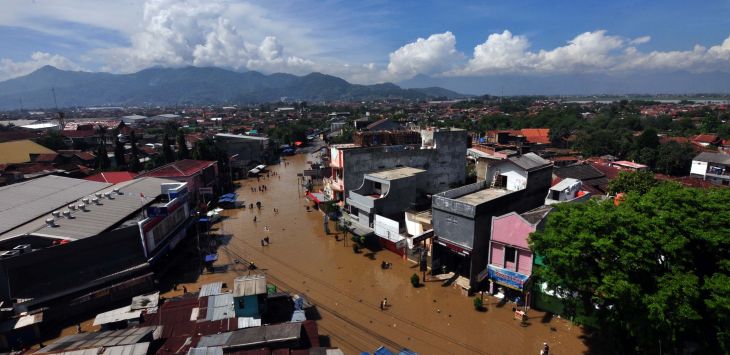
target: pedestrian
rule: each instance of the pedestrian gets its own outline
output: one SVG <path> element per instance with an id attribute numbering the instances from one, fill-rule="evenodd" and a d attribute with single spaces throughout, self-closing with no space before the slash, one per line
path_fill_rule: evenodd
<path id="1" fill-rule="evenodd" d="M 265 246 L 263 238 L 260 242 L 262 247 Z"/>
<path id="2" fill-rule="evenodd" d="M 78 335 L 79 334 L 82 332 L 81 327 L 81 323 L 77 323 L 76 330 Z"/>
<path id="3" fill-rule="evenodd" d="M 266 243 L 266 245 L 269 245 L 270 243 L 269 237 L 265 237 L 264 240 Z"/>
<path id="4" fill-rule="evenodd" d="M 175 284 L 173 284 L 173 290 L 176 291 L 178 290 L 178 286 L 175 282 Z"/>
<path id="5" fill-rule="evenodd" d="M 253 222 L 256 223 L 257 221 L 257 216 L 254 216 Z"/>
<path id="6" fill-rule="evenodd" d="M 186 287 L 186 286 L 183 285 L 183 293 L 186 294 L 188 293 L 188 291 Z"/>
<path id="7" fill-rule="evenodd" d="M 384 309 L 384 301 L 381 301 L 380 304 L 380 308 L 382 312 Z"/>
<path id="8" fill-rule="evenodd" d="M 547 343 L 543 343 L 543 349 L 541 351 L 541 355 L 549 355 L 549 347 Z"/>
<path id="9" fill-rule="evenodd" d="M 383 308 L 384 310 L 387 309 L 388 305 L 388 301 L 387 298 L 388 297 L 384 298 L 382 304 L 383 304 Z"/>

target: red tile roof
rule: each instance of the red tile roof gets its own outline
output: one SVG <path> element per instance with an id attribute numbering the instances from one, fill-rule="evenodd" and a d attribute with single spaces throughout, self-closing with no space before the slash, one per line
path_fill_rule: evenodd
<path id="1" fill-rule="evenodd" d="M 116 184 L 119 183 L 132 180 L 137 175 L 136 173 L 123 171 L 124 172 L 104 172 L 90 176 L 86 177 L 85 180 L 103 182 Z"/>
<path id="2" fill-rule="evenodd" d="M 167 164 L 138 176 L 139 177 L 189 177 L 216 163 L 215 161 L 207 161 L 186 159 Z"/>
<path id="3" fill-rule="evenodd" d="M 549 128 L 526 128 L 521 130 L 521 134 L 525 137 L 527 141 L 533 143 L 546 144 L 550 144 L 549 133 Z"/>
<path id="4" fill-rule="evenodd" d="M 64 136 L 68 138 L 83 138 L 92 137 L 97 135 L 96 131 L 92 130 L 64 130 L 60 132 Z"/>
<path id="5" fill-rule="evenodd" d="M 717 142 L 719 138 L 717 135 L 713 134 L 700 134 L 692 138 L 692 141 L 698 143 L 713 143 Z"/>

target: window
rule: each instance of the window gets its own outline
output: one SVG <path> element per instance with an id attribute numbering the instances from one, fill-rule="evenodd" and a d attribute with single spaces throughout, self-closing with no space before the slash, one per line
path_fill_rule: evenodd
<path id="1" fill-rule="evenodd" d="M 243 297 L 238 300 L 238 304 L 239 308 L 243 309 L 244 307 L 245 309 L 245 302 Z"/>
<path id="2" fill-rule="evenodd" d="M 505 263 L 515 263 L 516 261 L 516 249 L 512 247 L 505 247 Z"/>

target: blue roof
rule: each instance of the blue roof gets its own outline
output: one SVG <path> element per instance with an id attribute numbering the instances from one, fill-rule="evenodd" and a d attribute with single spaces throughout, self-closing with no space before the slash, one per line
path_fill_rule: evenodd
<path id="1" fill-rule="evenodd" d="M 382 346 L 380 348 L 376 349 L 373 353 L 373 355 L 394 355 L 396 354 L 392 352 L 386 348 Z"/>

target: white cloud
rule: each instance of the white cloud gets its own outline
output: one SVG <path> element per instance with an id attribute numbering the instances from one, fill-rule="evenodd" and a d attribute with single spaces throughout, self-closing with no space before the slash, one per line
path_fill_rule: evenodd
<path id="1" fill-rule="evenodd" d="M 16 61 L 6 58 L 0 59 L 0 81 L 1 81 L 28 74 L 46 65 L 50 65 L 60 69 L 75 70 L 79 70 L 80 67 L 67 58 L 59 55 L 54 55 L 43 52 L 33 52 L 29 60 L 25 61 Z"/>
<path id="2" fill-rule="evenodd" d="M 430 35 L 427 39 L 419 38 L 414 42 L 409 43 L 392 52 L 389 57 L 390 61 L 387 67 L 387 73 L 394 79 L 402 78 L 406 79 L 414 76 L 418 74 L 430 74 L 441 73 L 458 64 L 463 60 L 463 54 L 457 51 L 455 47 L 456 39 L 452 33 L 447 31 L 443 33 Z"/>
<path id="3" fill-rule="evenodd" d="M 547 50 L 529 51 L 530 41 L 524 36 L 514 35 L 507 30 L 502 33 L 491 34 L 484 43 L 477 45 L 474 49 L 473 55 L 465 65 L 442 74 L 449 76 L 468 76 L 512 73 L 533 74 L 584 73 L 648 70 L 686 70 L 696 72 L 716 70 L 726 71 L 730 70 L 730 36 L 721 44 L 707 48 L 697 45 L 690 51 L 663 51 L 642 52 L 636 46 L 647 43 L 652 39 L 648 35 L 629 40 L 618 36 L 608 35 L 604 29 L 592 32 L 585 32 L 568 41 L 566 45 Z"/>
<path id="4" fill-rule="evenodd" d="M 226 15 L 230 9 L 226 2 L 216 1 L 188 0 L 184 1 L 160 0 L 150 0 L 145 3 L 141 30 L 131 35 L 131 46 L 97 50 L 97 54 L 104 56 L 106 64 L 105 69 L 117 72 L 132 72 L 152 66 L 182 66 L 186 65 L 227 67 L 238 70 L 284 71 L 298 73 L 307 72 L 314 62 L 295 56 L 287 55 L 283 45 L 273 36 L 267 36 L 259 43 L 245 36 Z"/>

